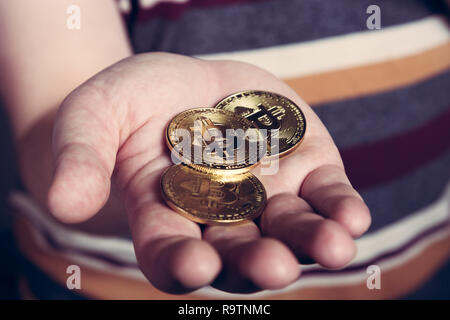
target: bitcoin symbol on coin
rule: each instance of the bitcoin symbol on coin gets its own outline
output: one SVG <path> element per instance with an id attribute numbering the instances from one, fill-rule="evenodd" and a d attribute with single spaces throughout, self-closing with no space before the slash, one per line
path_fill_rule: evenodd
<path id="1" fill-rule="evenodd" d="M 306 128 L 306 122 L 302 111 L 294 102 L 278 94 L 264 91 L 246 91 L 234 94 L 224 99 L 217 104 L 216 108 L 233 112 L 244 117 L 255 125 L 261 129 L 266 129 L 270 132 L 267 137 L 269 140 L 269 145 L 268 156 L 272 157 L 277 156 L 281 157 L 286 155 L 295 150 L 303 139 Z M 273 136 L 277 137 L 278 141 L 274 141 Z"/>

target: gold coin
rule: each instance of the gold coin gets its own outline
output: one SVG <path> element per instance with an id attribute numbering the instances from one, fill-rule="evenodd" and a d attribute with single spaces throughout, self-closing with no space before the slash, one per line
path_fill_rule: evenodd
<path id="1" fill-rule="evenodd" d="M 228 96 L 217 104 L 215 108 L 231 111 L 253 122 L 258 128 L 268 130 L 269 143 L 268 154 L 269 157 L 280 156 L 284 156 L 293 151 L 298 147 L 304 136 L 306 128 L 306 123 L 304 115 L 300 108 L 291 100 L 281 95 L 272 92 L 251 90 L 241 92 Z M 274 138 L 278 136 L 278 140 Z"/>
<path id="2" fill-rule="evenodd" d="M 261 213 L 266 202 L 266 192 L 261 182 L 252 173 L 245 173 L 231 176 L 223 175 L 212 175 L 199 171 L 182 164 L 169 167 L 163 174 L 161 180 L 162 195 L 168 205 L 178 213 L 195 222 L 214 225 L 237 224 L 257 218 Z"/>
<path id="3" fill-rule="evenodd" d="M 168 145 L 172 152 L 173 160 L 179 159 L 183 162 L 200 170 L 223 170 L 223 174 L 238 173 L 248 170 L 259 162 L 265 155 L 267 149 L 267 143 L 265 138 L 252 122 L 229 111 L 211 108 L 195 108 L 183 112 L 174 117 L 167 127 L 166 136 Z"/>

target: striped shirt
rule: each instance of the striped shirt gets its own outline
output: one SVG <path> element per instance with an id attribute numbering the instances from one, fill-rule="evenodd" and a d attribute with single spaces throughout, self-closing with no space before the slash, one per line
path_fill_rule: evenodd
<path id="1" fill-rule="evenodd" d="M 449 12 L 445 1 L 407 0 L 377 0 L 381 15 L 381 30 L 369 30 L 366 23 L 370 14 L 366 10 L 373 1 L 359 0 L 320 1 L 316 0 L 143 0 L 137 1 L 119 0 L 135 52 L 165 51 L 209 59 L 226 59 L 244 61 L 264 68 L 285 81 L 314 109 L 329 130 L 341 153 L 350 181 L 361 194 L 371 210 L 373 223 L 366 235 L 356 240 L 358 252 L 353 262 L 342 270 L 328 270 L 316 265 L 303 266 L 303 273 L 297 282 L 282 290 L 262 292 L 245 296 L 249 298 L 299 299 L 304 298 L 388 298 L 401 297 L 426 281 L 434 271 L 448 259 L 450 252 L 450 231 L 449 226 L 450 190 L 448 186 L 450 174 L 450 33 L 447 25 Z M 131 239 L 118 237 L 103 237 L 65 229 L 49 220 L 26 195 L 16 193 L 10 198 L 23 217 L 17 228 L 21 248 L 28 260 L 46 274 L 63 292 L 67 275 L 60 270 L 73 263 L 82 266 L 85 287 L 77 294 L 64 292 L 68 297 L 109 298 L 152 298 L 156 299 L 191 298 L 244 298 L 207 287 L 185 296 L 172 296 L 158 291 L 149 284 L 138 268 Z M 380 267 L 383 279 L 381 290 L 369 290 L 366 285 L 368 267 L 375 264 Z M 48 297 L 49 293 L 28 281 L 28 287 L 36 297 Z"/>

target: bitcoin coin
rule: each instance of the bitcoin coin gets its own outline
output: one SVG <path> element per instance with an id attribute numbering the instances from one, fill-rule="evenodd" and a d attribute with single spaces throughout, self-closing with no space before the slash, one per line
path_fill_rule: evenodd
<path id="1" fill-rule="evenodd" d="M 195 108 L 184 111 L 173 118 L 168 125 L 166 133 L 167 142 L 172 154 L 186 164 L 201 170 L 223 170 L 224 174 L 234 174 L 247 171 L 264 157 L 268 148 L 265 136 L 247 119 L 229 111 L 211 108 Z"/>
<path id="2" fill-rule="evenodd" d="M 304 115 L 300 108 L 291 100 L 281 95 L 272 92 L 251 90 L 241 92 L 228 96 L 217 104 L 214 108 L 230 111 L 251 121 L 259 128 L 268 130 L 269 145 L 268 152 L 268 157 L 284 156 L 290 153 L 298 147 L 304 136 L 306 128 L 306 123 Z"/>
<path id="3" fill-rule="evenodd" d="M 161 180 L 162 195 L 167 204 L 178 213 L 195 222 L 214 225 L 237 224 L 257 218 L 261 214 L 266 202 L 266 192 L 261 182 L 252 173 L 245 173 L 231 176 L 223 175 L 214 175 L 202 172 L 189 167 L 183 164 L 170 166 L 163 174 Z"/>

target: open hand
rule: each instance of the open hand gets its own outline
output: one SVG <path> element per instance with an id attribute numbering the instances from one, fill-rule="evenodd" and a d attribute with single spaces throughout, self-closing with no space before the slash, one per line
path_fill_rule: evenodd
<path id="1" fill-rule="evenodd" d="M 209 284 L 230 292 L 249 292 L 262 289 L 279 289 L 295 281 L 300 273 L 299 262 L 313 260 L 328 268 L 344 267 L 354 257 L 356 249 L 353 239 L 364 233 L 370 225 L 370 213 L 361 197 L 352 187 L 345 173 L 339 153 L 325 127 L 308 105 L 287 85 L 269 73 L 248 64 L 225 61 L 212 62 L 166 53 L 149 53 L 128 58 L 99 73 L 71 93 L 60 106 L 54 128 L 53 143 L 55 171 L 48 197 L 48 205 L 52 213 L 63 222 L 75 223 L 87 220 L 97 213 L 107 201 L 112 181 L 117 184 L 125 204 L 139 266 L 152 284 L 163 291 L 174 293 L 188 292 Z M 272 91 L 288 97 L 301 107 L 306 117 L 307 131 L 301 146 L 293 153 L 280 161 L 279 173 L 272 176 L 259 176 L 267 191 L 268 203 L 257 225 L 253 222 L 234 227 L 208 226 L 202 230 L 199 225 L 172 211 L 161 198 L 159 181 L 162 171 L 171 164 L 170 154 L 164 140 L 165 128 L 171 118 L 183 110 L 194 107 L 211 107 L 224 97 L 236 92 L 250 89 Z"/>

